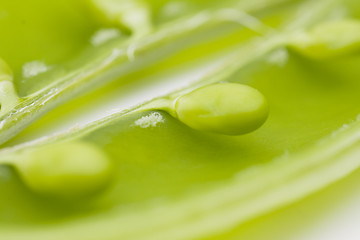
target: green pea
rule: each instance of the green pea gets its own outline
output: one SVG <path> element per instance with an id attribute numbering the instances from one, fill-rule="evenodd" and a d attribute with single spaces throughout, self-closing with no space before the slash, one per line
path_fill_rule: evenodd
<path id="1" fill-rule="evenodd" d="M 302 54 L 310 58 L 317 59 L 322 59 L 334 57 L 347 54 L 357 49 L 360 49 L 360 21 L 352 20 L 344 20 L 340 21 L 335 21 L 323 23 L 318 25 L 312 29 L 307 32 L 303 32 L 295 35 L 289 39 L 289 46 L 295 49 Z"/>
<path id="2" fill-rule="evenodd" d="M 194 129 L 228 135 L 236 135 L 245 134 L 253 131 L 260 127 L 266 120 L 269 112 L 267 102 L 264 96 L 257 90 L 249 86 L 235 83 L 221 83 L 202 87 L 179 98 L 175 104 L 175 111 L 179 120 Z"/>
<path id="3" fill-rule="evenodd" d="M 97 147 L 91 144 L 76 141 L 71 142 L 50 144 L 31 149 L 25 150 L 18 155 L 14 164 L 24 182 L 32 191 L 46 195 L 60 197 L 79 197 L 88 195 L 96 192 L 104 188 L 109 182 L 111 175 L 110 166 L 110 162 L 107 156 Z"/>

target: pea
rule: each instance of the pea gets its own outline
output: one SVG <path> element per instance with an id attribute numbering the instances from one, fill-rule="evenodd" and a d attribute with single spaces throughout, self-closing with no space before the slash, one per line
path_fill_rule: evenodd
<path id="1" fill-rule="evenodd" d="M 340 21 L 335 21 L 327 22 L 320 24 L 306 32 L 301 33 L 297 34 L 290 38 L 289 45 L 296 50 L 302 54 L 310 58 L 317 59 L 322 59 L 335 57 L 353 52 L 355 50 L 360 48 L 360 21 L 354 20 L 344 20 Z"/>
<path id="2" fill-rule="evenodd" d="M 88 195 L 96 192 L 104 188 L 109 181 L 111 175 L 110 170 L 110 162 L 107 156 L 96 146 L 87 143 L 76 141 L 52 144 L 38 147 L 22 151 L 15 159 L 14 164 L 25 184 L 34 192 L 46 195 L 60 197 L 78 197 Z"/>
<path id="3" fill-rule="evenodd" d="M 190 127 L 201 131 L 205 131 L 222 134 L 231 135 L 237 135 L 249 133 L 259 128 L 266 120 L 269 112 L 267 102 L 264 96 L 257 90 L 249 86 L 236 83 L 220 83 L 202 87 L 177 99 L 175 106 L 175 110 L 178 119 Z"/>

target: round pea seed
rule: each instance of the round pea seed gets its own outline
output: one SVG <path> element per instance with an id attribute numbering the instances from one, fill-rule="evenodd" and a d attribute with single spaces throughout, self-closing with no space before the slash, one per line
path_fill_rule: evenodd
<path id="1" fill-rule="evenodd" d="M 257 90 L 249 86 L 236 83 L 221 83 L 202 87 L 179 98 L 176 102 L 175 109 L 178 119 L 190 127 L 198 130 L 230 135 L 236 135 L 245 134 L 253 131 L 260 127 L 265 121 L 268 115 L 268 105 L 264 96 Z"/>
<path id="2" fill-rule="evenodd" d="M 109 181 L 110 177 L 110 163 L 108 157 L 99 149 L 95 146 L 88 143 L 73 141 L 74 142 L 59 143 L 41 146 L 21 152 L 16 161 L 15 165 L 26 185 L 35 192 L 42 194 L 61 197 L 76 197 L 88 195 L 104 188 Z"/>
<path id="3" fill-rule="evenodd" d="M 344 20 L 340 21 L 331 21 L 320 24 L 306 32 L 300 34 L 296 34 L 290 38 L 289 45 L 302 54 L 310 58 L 317 59 L 322 59 L 331 58 L 347 54 L 355 50 L 360 49 L 360 21 L 354 20 Z"/>

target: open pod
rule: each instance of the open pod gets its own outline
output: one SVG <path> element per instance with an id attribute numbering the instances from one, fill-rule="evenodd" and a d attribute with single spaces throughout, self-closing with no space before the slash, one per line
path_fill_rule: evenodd
<path id="1" fill-rule="evenodd" d="M 320 54 L 325 58 L 310 58 L 308 48 L 328 46 L 332 38 L 315 38 L 317 44 L 299 45 L 300 36 L 313 37 L 310 30 L 329 20 L 333 9 L 331 4 L 324 8 L 326 1 L 316 4 L 311 1 L 304 7 L 314 9 L 310 17 L 286 25 L 260 39 L 256 38 L 243 44 L 220 66 L 202 80 L 188 87 L 110 116 L 87 126 L 75 129 L 66 133 L 17 146 L 2 149 L 0 153 L 1 173 L 0 190 L 7 198 L 0 198 L 0 239 L 11 240 L 23 239 L 36 240 L 48 239 L 111 240 L 223 239 L 228 231 L 264 214 L 297 201 L 347 176 L 360 166 L 360 94 L 359 70 L 360 56 L 356 47 L 358 39 L 353 37 L 334 48 L 325 48 L 326 51 L 334 51 L 338 54 Z M 222 100 L 231 89 L 213 90 L 204 94 L 194 94 L 211 86 L 238 86 L 245 85 L 260 92 L 256 99 L 266 98 L 269 110 L 261 117 L 263 125 L 244 135 L 225 135 L 200 127 L 205 121 L 190 122 L 201 118 L 201 114 L 182 117 L 176 112 L 179 101 L 187 95 L 189 101 L 219 93 L 223 94 L 212 105 L 224 106 Z M 229 110 L 215 107 L 206 110 L 229 114 Z M 336 19 L 343 25 L 350 22 Z M 343 27 L 344 31 L 354 28 Z M 348 46 L 354 47 L 349 53 Z M 241 237 L 241 230 L 236 236 Z"/>

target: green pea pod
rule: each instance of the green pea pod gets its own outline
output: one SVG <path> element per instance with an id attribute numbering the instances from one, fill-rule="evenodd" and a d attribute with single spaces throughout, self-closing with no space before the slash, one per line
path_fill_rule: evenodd
<path id="1" fill-rule="evenodd" d="M 257 130 L 241 136 L 225 136 L 191 128 L 164 111 L 156 111 L 164 108 L 159 99 L 126 112 L 117 114 L 88 126 L 56 137 L 2 150 L 1 158 L 5 164 L 14 164 L 14 169 L 7 167 L 8 180 L 0 185 L 2 192 L 8 196 L 0 200 L 2 208 L 1 224 L 8 224 L 0 233 L 1 239 L 21 239 L 24 233 L 28 239 L 62 239 L 66 236 L 71 236 L 75 239 L 198 239 L 216 236 L 267 212 L 300 199 L 351 173 L 359 167 L 359 123 L 356 117 L 360 111 L 358 104 L 360 86 L 357 80 L 352 78 L 344 67 L 333 69 L 334 65 L 358 65 L 360 58 L 349 56 L 336 62 L 326 61 L 315 73 L 308 61 L 290 52 L 288 61 L 284 66 L 274 65 L 268 61 L 271 52 L 250 65 L 244 66 L 239 72 L 225 78 L 231 84 L 246 84 L 258 89 L 267 99 L 270 110 L 269 119 Z M 105 171 L 107 180 L 103 182 L 102 178 L 91 178 L 100 188 L 95 188 L 93 194 L 77 195 L 71 190 L 83 185 L 81 178 L 83 171 L 56 167 L 57 161 L 63 162 L 69 153 L 73 153 L 73 164 L 93 157 L 112 164 L 112 173 Z M 53 185 L 53 181 L 49 182 L 52 192 L 40 191 L 32 183 L 56 173 L 65 170 L 55 176 L 60 178 L 69 170 L 73 177 L 72 184 Z M 50 169 L 49 175 L 27 174 L 28 169 Z M 77 144 L 84 145 L 90 155 L 77 153 Z M 55 159 L 43 161 L 35 156 L 45 156 Z M 17 217 L 9 221 L 7 213 Z M 188 93 L 174 93 L 185 97 Z M 329 77 L 330 69 L 336 73 Z M 26 163 L 36 167 L 21 166 Z M 353 74 L 359 71 L 354 67 Z M 88 229 L 96 229 L 95 233 Z M 342 124 L 353 121 L 348 125 Z"/>
<path id="2" fill-rule="evenodd" d="M 141 30 L 145 20 L 140 22 L 140 26 L 126 26 L 135 32 L 144 32 L 139 35 L 130 37 L 113 26 L 100 22 L 90 9 L 89 1 L 77 1 L 73 3 L 76 14 L 66 6 L 71 3 L 66 1 L 53 4 L 47 1 L 37 0 L 28 7 L 33 7 L 38 12 L 25 11 L 26 5 L 18 11 L 16 2 L 6 2 L 2 7 L 5 12 L 13 12 L 0 20 L 7 27 L 3 29 L 4 33 L 9 33 L 7 38 L 0 38 L 0 51 L 2 56 L 14 71 L 14 84 L 18 97 L 13 90 L 10 95 L 20 99 L 18 102 L 11 100 L 11 104 L 4 105 L 0 120 L 0 143 L 4 143 L 20 132 L 30 124 L 55 107 L 91 89 L 105 85 L 120 78 L 119 84 L 128 81 L 127 76 L 132 73 L 136 73 L 157 64 L 154 71 L 178 67 L 180 62 L 186 59 L 200 58 L 228 49 L 239 43 L 236 37 L 247 39 L 258 34 L 256 24 L 252 23 L 253 31 L 244 30 L 243 24 L 238 24 L 238 18 L 225 16 L 223 9 L 207 9 L 187 15 L 185 13 L 167 23 L 159 22 L 152 27 L 153 31 Z M 261 7 L 244 5 L 243 9 L 252 12 L 260 11 Z M 16 15 L 21 15 L 25 22 L 33 23 L 18 26 L 16 20 Z M 233 9 L 232 15 L 239 13 L 241 23 L 248 16 L 241 11 Z M 125 15 L 143 8 L 134 7 L 118 20 L 124 25 L 123 19 Z M 33 43 L 30 48 L 21 43 L 24 39 Z M 279 1 L 269 1 L 269 7 Z M 170 56 L 174 56 L 171 61 L 165 62 Z M 214 48 L 212 52 L 207 52 L 208 48 Z M 102 9 L 103 14 L 107 14 L 106 9 Z M 48 17 L 49 21 L 42 21 Z M 58 28 L 52 27 L 60 24 Z"/>
<path id="3" fill-rule="evenodd" d="M 286 50 L 290 33 L 283 33 L 281 29 L 260 40 L 245 44 L 221 66 L 201 81 L 189 87 L 88 125 L 57 136 L 1 150 L 0 155 L 0 190 L 4 197 L 0 199 L 0 227 L 0 239 L 10 240 L 23 239 L 74 239 L 78 240 L 99 239 L 159 240 L 178 239 L 225 239 L 233 232 L 235 227 L 247 223 L 252 219 L 303 198 L 350 174 L 360 166 L 359 151 L 360 132 L 359 117 L 360 84 L 356 78 L 360 59 L 357 53 L 346 54 L 340 59 L 325 58 L 320 63 Z M 315 14 L 317 19 L 324 10 L 324 2 L 320 2 L 321 10 Z M 318 22 L 307 18 L 306 26 Z M 246 239 L 241 231 L 235 238 Z M 42 100 L 46 106 L 48 94 Z M 268 239 L 269 235 L 264 235 L 258 239 Z"/>
<path id="4" fill-rule="evenodd" d="M 2 150 L 0 156 L 4 181 L 0 181 L 0 190 L 7 198 L 0 198 L 0 224 L 7 227 L 0 230 L 0 239 L 61 239 L 70 237 L 77 240 L 94 239 L 164 240 L 171 239 L 224 239 L 223 235 L 259 216 L 305 197 L 350 174 L 359 167 L 359 143 L 360 131 L 359 118 L 360 84 L 353 76 L 359 74 L 358 65 L 360 61 L 358 54 L 347 54 L 341 59 L 325 59 L 320 63 L 305 58 L 285 49 L 287 40 L 282 33 L 273 33 L 266 38 L 243 47 L 227 63 L 199 82 L 186 88 L 78 129 L 53 137 Z M 264 97 L 269 108 L 269 115 L 264 124 L 259 127 L 266 117 Z M 240 113 L 249 107 L 253 110 L 245 114 L 231 114 Z M 218 116 L 223 116 L 219 124 L 213 124 Z M 203 110 L 210 117 L 202 120 Z M 252 53 L 252 58 L 239 58 Z M 235 136 L 230 129 L 237 133 L 249 133 Z M 218 100 L 209 103 L 212 95 Z M 235 237 L 242 238 L 242 231 Z M 270 238 L 262 235 L 259 239 Z"/>
<path id="5" fill-rule="evenodd" d="M 304 55 L 311 58 L 316 59 L 332 58 L 337 57 L 351 53 L 356 51 L 360 49 L 360 37 L 359 33 L 360 27 L 360 21 L 352 19 L 339 21 L 328 22 L 320 24 L 312 29 L 307 33 L 303 32 L 297 33 L 290 41 L 289 45 Z"/>

